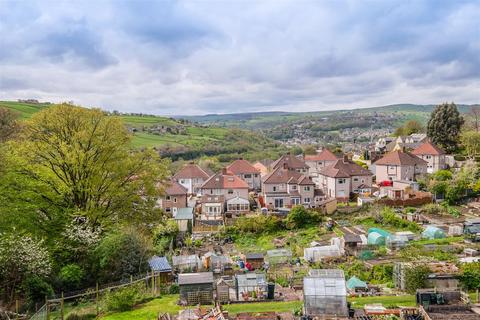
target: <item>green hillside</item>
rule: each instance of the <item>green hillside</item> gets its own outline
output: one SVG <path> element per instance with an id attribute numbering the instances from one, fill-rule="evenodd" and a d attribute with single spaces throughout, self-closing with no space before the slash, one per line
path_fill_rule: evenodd
<path id="1" fill-rule="evenodd" d="M 196 124 L 181 120 L 165 117 L 149 115 L 129 115 L 122 114 L 118 115 L 132 132 L 133 137 L 132 142 L 133 147 L 142 148 L 146 147 L 157 149 L 161 155 L 170 157 L 174 160 L 181 158 L 186 160 L 193 159 L 203 156 L 219 156 L 226 161 L 242 156 L 253 159 L 260 159 L 266 157 L 276 157 L 283 149 L 274 141 L 261 135 L 248 131 L 231 128 L 225 128 L 202 124 Z M 17 111 L 22 119 L 27 119 L 37 112 L 52 105 L 47 103 L 28 103 L 8 101 L 0 101 L 0 107 L 5 107 Z"/>

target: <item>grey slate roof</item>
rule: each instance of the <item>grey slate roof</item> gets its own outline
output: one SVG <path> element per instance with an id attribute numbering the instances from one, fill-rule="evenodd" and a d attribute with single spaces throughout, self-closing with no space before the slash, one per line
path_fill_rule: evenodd
<path id="1" fill-rule="evenodd" d="M 178 285 L 203 284 L 213 283 L 214 281 L 213 275 L 213 272 L 201 272 L 199 273 L 187 273 L 179 274 L 178 277 Z"/>
<path id="2" fill-rule="evenodd" d="M 162 257 L 154 256 L 148 261 L 150 267 L 152 271 L 157 272 L 171 272 L 172 270 L 171 266 L 166 257 Z"/>

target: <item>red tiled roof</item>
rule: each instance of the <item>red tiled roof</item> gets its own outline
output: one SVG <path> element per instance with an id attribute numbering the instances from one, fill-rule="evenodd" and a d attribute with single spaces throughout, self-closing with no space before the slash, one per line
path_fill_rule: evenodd
<path id="1" fill-rule="evenodd" d="M 231 172 L 226 170 L 221 170 L 223 171 L 216 174 L 211 177 L 202 185 L 201 189 L 248 189 L 249 187 L 247 183 L 242 179 L 238 177 Z"/>
<path id="2" fill-rule="evenodd" d="M 308 165 L 305 164 L 305 162 L 292 155 L 288 153 L 282 156 L 272 164 L 272 168 L 275 169 L 279 167 L 283 167 L 285 163 L 289 169 L 301 169 L 305 168 L 308 169 Z"/>
<path id="3" fill-rule="evenodd" d="M 184 179 L 199 178 L 208 179 L 210 176 L 207 172 L 198 166 L 198 165 L 190 163 L 185 166 L 177 172 L 174 176 L 175 179 Z"/>
<path id="4" fill-rule="evenodd" d="M 311 181 L 307 176 L 303 175 L 296 171 L 289 170 L 282 167 L 279 167 L 266 176 L 263 183 L 286 183 L 293 184 L 310 185 L 314 185 L 313 181 Z"/>
<path id="5" fill-rule="evenodd" d="M 324 148 L 321 152 L 314 155 L 305 155 L 305 161 L 334 161 L 338 159 L 338 157 L 328 149 Z"/>
<path id="6" fill-rule="evenodd" d="M 377 161 L 376 160 L 375 165 L 395 165 L 404 166 L 423 165 L 427 164 L 427 162 L 414 155 L 410 153 L 398 150 L 389 153 Z"/>
<path id="7" fill-rule="evenodd" d="M 170 180 L 169 184 L 165 191 L 166 194 L 169 195 L 186 195 L 188 191 L 186 188 L 181 185 L 176 181 L 172 179 L 173 180 Z"/>
<path id="8" fill-rule="evenodd" d="M 260 170 L 259 170 L 252 165 L 246 160 L 242 159 L 238 159 L 234 161 L 226 168 L 230 171 L 237 175 L 240 174 L 256 174 L 260 173 Z"/>
<path id="9" fill-rule="evenodd" d="M 429 141 L 426 142 L 422 144 L 411 152 L 414 155 L 441 155 L 445 154 L 445 152 L 434 144 Z"/>
<path id="10" fill-rule="evenodd" d="M 322 175 L 335 178 L 348 178 L 354 176 L 372 176 L 373 174 L 368 170 L 359 165 L 352 161 L 347 159 L 337 159 L 336 162 L 322 169 L 318 174 Z"/>

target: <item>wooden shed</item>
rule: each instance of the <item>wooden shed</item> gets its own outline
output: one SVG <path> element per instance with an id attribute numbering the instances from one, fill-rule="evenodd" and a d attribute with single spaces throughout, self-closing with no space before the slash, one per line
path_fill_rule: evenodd
<path id="1" fill-rule="evenodd" d="M 194 305 L 200 304 L 204 305 L 213 303 L 214 281 L 213 272 L 201 272 L 199 273 L 186 273 L 178 275 L 178 282 L 180 297 L 181 304 Z"/>

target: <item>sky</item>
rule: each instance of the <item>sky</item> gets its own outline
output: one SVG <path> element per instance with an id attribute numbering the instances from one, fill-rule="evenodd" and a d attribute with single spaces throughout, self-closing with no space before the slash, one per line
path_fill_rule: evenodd
<path id="1" fill-rule="evenodd" d="M 274 111 L 314 111 L 376 106 L 400 103 L 436 104 L 448 101 L 469 104 L 480 103 L 480 0 L 417 0 L 293 1 L 281 0 L 237 1 L 233 0 L 201 1 L 125 1 L 119 0 L 53 1 L 0 1 L 0 101 L 32 98 L 52 102 L 73 101 L 77 104 L 125 112 L 138 112 L 163 115 L 177 115 Z"/>

